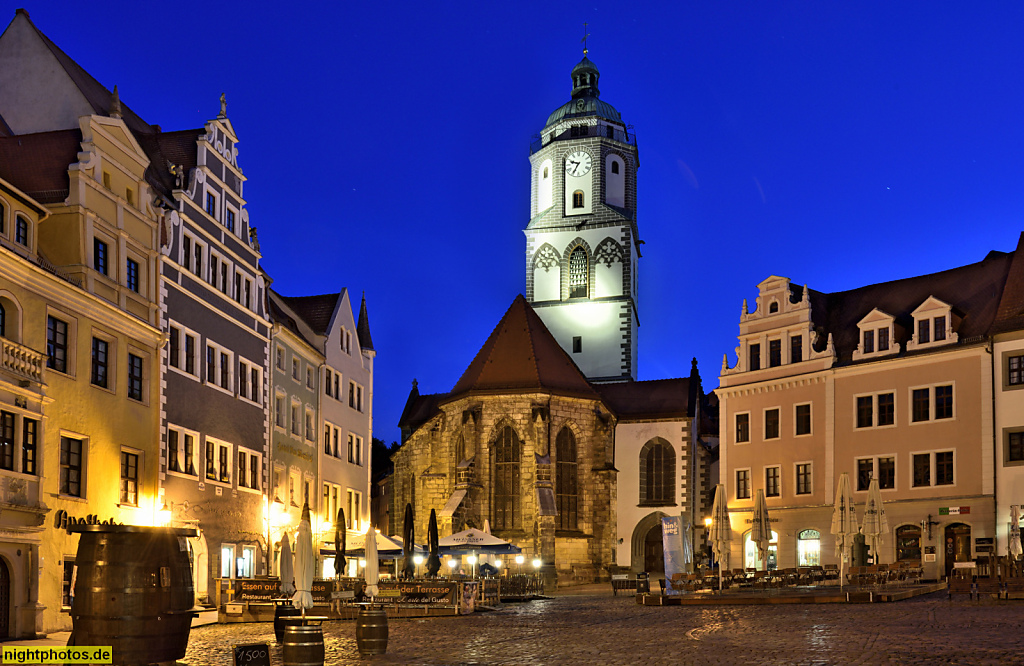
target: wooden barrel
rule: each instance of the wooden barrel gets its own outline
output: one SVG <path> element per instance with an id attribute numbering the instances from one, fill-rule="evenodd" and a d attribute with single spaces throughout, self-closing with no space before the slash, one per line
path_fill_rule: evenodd
<path id="1" fill-rule="evenodd" d="M 293 625 L 285 627 L 283 642 L 283 666 L 324 666 L 325 655 L 322 630 L 320 626 Z"/>
<path id="2" fill-rule="evenodd" d="M 72 611 L 73 631 L 68 645 L 108 645 L 112 647 L 112 663 L 125 666 L 175 661 L 185 656 L 193 616 L 194 594 L 190 564 L 185 537 L 195 535 L 195 530 L 116 525 L 75 525 L 70 530 L 81 534 L 76 559 L 77 572 Z"/>
<path id="3" fill-rule="evenodd" d="M 293 606 L 290 601 L 276 604 L 274 620 L 274 630 L 277 643 L 282 643 L 286 624 L 280 619 L 283 617 L 296 616 L 300 615 L 300 611 Z"/>
<path id="4" fill-rule="evenodd" d="M 385 654 L 388 640 L 388 624 L 386 612 L 382 609 L 375 609 L 361 608 L 357 615 L 356 622 L 356 637 L 358 652 L 363 655 Z"/>

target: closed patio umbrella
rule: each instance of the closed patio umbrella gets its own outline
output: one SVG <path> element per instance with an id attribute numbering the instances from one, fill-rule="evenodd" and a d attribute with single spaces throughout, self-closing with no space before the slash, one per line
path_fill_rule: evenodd
<path id="1" fill-rule="evenodd" d="M 1009 555 L 1014 559 L 1020 557 L 1024 551 L 1022 547 L 1020 535 L 1020 509 L 1019 505 L 1011 505 L 1011 513 L 1010 536 L 1008 546 Z"/>
<path id="2" fill-rule="evenodd" d="M 882 501 L 878 482 L 876 478 L 871 478 L 868 492 L 863 521 L 860 531 L 865 537 L 866 542 L 870 549 L 876 565 L 880 563 L 879 550 L 881 540 L 890 530 Z"/>
<path id="3" fill-rule="evenodd" d="M 344 511 L 339 508 L 335 526 L 335 561 L 334 565 L 336 578 L 342 576 L 346 565 L 346 560 L 344 555 L 346 548 L 346 542 L 347 532 Z"/>
<path id="4" fill-rule="evenodd" d="M 365 547 L 365 558 L 364 577 L 365 585 L 364 594 L 369 597 L 374 598 L 378 593 L 377 584 L 379 580 L 379 567 L 376 536 L 376 530 L 371 526 L 366 536 Z"/>
<path id="5" fill-rule="evenodd" d="M 431 508 L 428 530 L 428 545 L 429 555 L 427 561 L 427 570 L 429 576 L 436 577 L 441 566 L 441 562 L 439 556 L 439 541 L 436 514 L 435 510 Z"/>
<path id="6" fill-rule="evenodd" d="M 712 512 L 712 522 L 709 534 L 709 539 L 715 558 L 718 561 L 720 592 L 722 588 L 722 575 L 723 567 L 728 567 L 728 563 L 732 533 L 727 504 L 725 486 L 717 483 Z"/>
<path id="7" fill-rule="evenodd" d="M 403 535 L 403 551 L 404 559 L 403 574 L 406 579 L 412 579 L 415 575 L 415 565 L 413 561 L 413 554 L 415 546 L 414 541 L 414 525 L 413 510 L 411 504 L 407 503 L 404 516 Z"/>
<path id="8" fill-rule="evenodd" d="M 280 571 L 281 589 L 282 595 L 286 597 L 292 595 L 295 591 L 293 567 L 293 555 L 287 533 L 286 531 L 281 538 L 281 558 Z"/>
<path id="9" fill-rule="evenodd" d="M 831 527 L 831 533 L 836 537 L 836 555 L 840 560 L 840 584 L 842 589 L 844 577 L 844 565 L 850 554 L 855 536 L 858 532 L 858 526 L 848 473 L 844 472 L 840 476 L 837 489 Z"/>
<path id="10" fill-rule="evenodd" d="M 303 504 L 302 516 L 296 539 L 295 561 L 294 566 L 296 591 L 291 602 L 295 608 L 301 610 L 304 617 L 306 609 L 313 608 L 313 601 L 311 590 L 315 572 L 315 564 L 312 543 L 312 536 L 308 503 Z"/>
<path id="11" fill-rule="evenodd" d="M 750 538 L 755 543 L 758 551 L 759 557 L 764 563 L 765 570 L 767 570 L 769 543 L 770 544 L 772 534 L 764 490 L 759 487 L 755 502 Z"/>

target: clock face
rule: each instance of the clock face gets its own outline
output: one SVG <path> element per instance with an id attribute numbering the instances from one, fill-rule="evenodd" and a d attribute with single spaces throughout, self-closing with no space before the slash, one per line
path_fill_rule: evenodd
<path id="1" fill-rule="evenodd" d="M 592 166 L 592 160 L 591 155 L 587 152 L 582 150 L 578 150 L 569 155 L 566 159 L 566 173 L 571 176 L 577 177 L 581 177 L 589 173 Z"/>

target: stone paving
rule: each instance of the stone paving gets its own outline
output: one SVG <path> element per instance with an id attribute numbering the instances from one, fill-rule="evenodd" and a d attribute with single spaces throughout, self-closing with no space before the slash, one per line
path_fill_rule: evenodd
<path id="1" fill-rule="evenodd" d="M 632 597 L 592 591 L 519 604 L 507 604 L 502 610 L 460 617 L 390 620 L 388 654 L 361 659 L 357 653 L 354 622 L 329 622 L 324 624 L 326 664 L 525 664 L 626 664 L 634 666 L 649 664 L 814 664 L 1015 664 L 1024 661 L 1024 602 L 971 601 L 961 597 L 948 602 L 944 592 L 887 604 L 666 607 L 638 606 Z M 273 664 L 283 664 L 270 624 L 207 625 L 193 629 L 185 662 L 191 666 L 231 664 L 231 644 L 267 641 L 272 647 Z"/>

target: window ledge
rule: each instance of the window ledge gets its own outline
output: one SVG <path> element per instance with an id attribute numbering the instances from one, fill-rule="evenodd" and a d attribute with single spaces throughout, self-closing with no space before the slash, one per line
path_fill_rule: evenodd
<path id="1" fill-rule="evenodd" d="M 674 502 L 654 501 L 643 501 L 638 503 L 637 507 L 675 507 L 679 505 Z"/>

